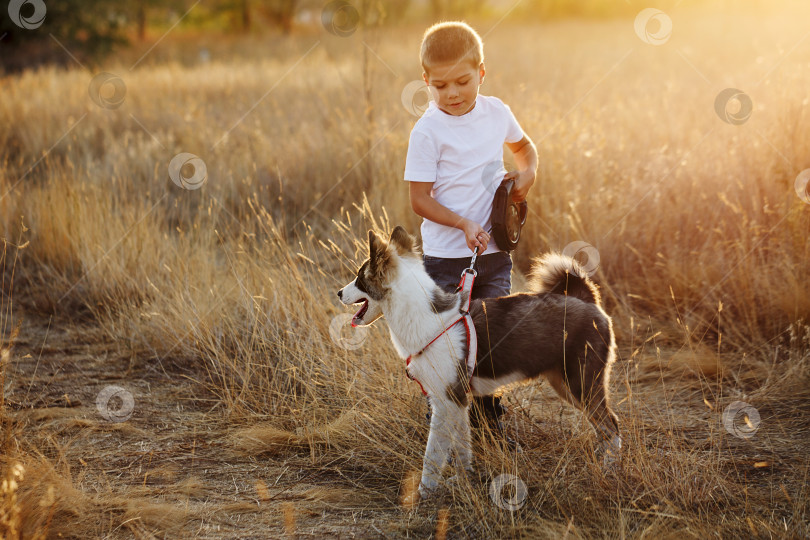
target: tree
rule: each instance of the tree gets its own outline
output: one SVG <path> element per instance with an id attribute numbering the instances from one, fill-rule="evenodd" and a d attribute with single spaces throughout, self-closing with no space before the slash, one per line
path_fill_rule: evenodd
<path id="1" fill-rule="evenodd" d="M 299 4 L 298 0 L 270 0 L 264 2 L 257 8 L 265 18 L 278 27 L 282 29 L 285 34 L 289 34 L 292 30 L 295 17 Z"/>
<path id="2" fill-rule="evenodd" d="M 16 71 L 43 63 L 67 64 L 72 61 L 66 51 L 81 61 L 91 61 L 99 59 L 127 41 L 124 31 L 129 18 L 127 3 L 123 0 L 101 0 L 94 2 L 92 9 L 80 0 L 64 0 L 46 3 L 42 0 L 11 0 L 8 4 L 8 11 L 0 22 L 0 69 L 7 71 Z"/>

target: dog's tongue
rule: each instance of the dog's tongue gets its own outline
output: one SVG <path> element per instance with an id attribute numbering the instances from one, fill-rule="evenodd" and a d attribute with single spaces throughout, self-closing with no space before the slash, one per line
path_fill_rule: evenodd
<path id="1" fill-rule="evenodd" d="M 351 322 L 352 327 L 356 327 L 359 321 L 365 313 L 368 307 L 368 300 L 364 300 L 361 307 L 353 317 Z"/>

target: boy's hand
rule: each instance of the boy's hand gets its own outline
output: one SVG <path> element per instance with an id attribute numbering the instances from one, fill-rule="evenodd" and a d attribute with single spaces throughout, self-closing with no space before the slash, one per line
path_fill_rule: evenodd
<path id="1" fill-rule="evenodd" d="M 503 181 L 514 180 L 515 182 L 511 192 L 511 197 L 513 201 L 518 202 L 525 200 L 529 190 L 535 181 L 535 172 L 530 170 L 528 171 L 512 171 L 507 173 L 504 177 Z"/>
<path id="2" fill-rule="evenodd" d="M 490 235 L 482 228 L 480 224 L 466 218 L 462 223 L 460 228 L 464 232 L 468 248 L 473 252 L 477 246 L 479 249 L 478 253 L 481 254 L 486 250 L 488 243 L 490 239 Z"/>

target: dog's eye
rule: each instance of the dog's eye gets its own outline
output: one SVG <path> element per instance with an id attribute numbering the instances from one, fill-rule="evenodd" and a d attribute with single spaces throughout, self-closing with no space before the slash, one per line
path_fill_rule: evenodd
<path id="1" fill-rule="evenodd" d="M 366 294 L 370 294 L 365 283 L 361 276 L 358 276 L 355 282 L 355 286 L 362 292 Z"/>
<path id="2" fill-rule="evenodd" d="M 365 270 L 368 265 L 367 261 L 359 268 L 355 282 L 355 286 L 362 292 L 366 294 L 370 294 L 369 293 L 367 286 L 365 283 L 364 278 Z"/>

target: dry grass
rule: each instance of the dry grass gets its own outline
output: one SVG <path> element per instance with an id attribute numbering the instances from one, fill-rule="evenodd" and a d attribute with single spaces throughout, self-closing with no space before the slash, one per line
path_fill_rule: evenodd
<path id="1" fill-rule="evenodd" d="M 1 80 L 0 228 L 6 239 L 0 347 L 4 352 L 4 483 L 2 525 L 6 534 L 239 536 L 249 534 L 474 537 L 609 537 L 808 536 L 810 322 L 809 209 L 793 192 L 793 179 L 810 164 L 810 119 L 806 96 L 810 57 L 803 22 L 784 3 L 783 9 L 758 7 L 673 11 L 675 34 L 664 47 L 647 46 L 632 33 L 632 21 L 561 21 L 534 28 L 507 21 L 486 36 L 488 76 L 482 91 L 509 102 L 540 152 L 539 183 L 530 195 L 530 227 L 514 260 L 522 271 L 532 256 L 579 239 L 595 245 L 602 259 L 597 277 L 617 329 L 621 355 L 612 386 L 626 447 L 622 472 L 605 476 L 592 457 L 593 434 L 582 418 L 540 385 L 510 392 L 509 429 L 526 451 L 514 456 L 487 435 L 474 446 L 479 475 L 432 504 L 409 509 L 425 440 L 424 401 L 395 358 L 383 323 L 369 329 L 360 348 L 351 350 L 330 338 L 330 323 L 346 311 L 333 298 L 365 255 L 366 229 L 418 228 L 400 177 L 412 118 L 400 104 L 401 89 L 420 75 L 414 58 L 420 29 L 396 29 L 393 36 L 360 32 L 348 40 L 325 35 L 210 45 L 214 62 L 192 66 L 158 60 L 174 51 L 194 51 L 196 41 L 176 41 L 130 72 L 142 51 L 128 51 L 105 69 L 122 77 L 128 90 L 122 108 L 105 111 L 88 99 L 89 71 L 46 69 Z M 123 424 L 106 424 L 95 411 L 95 395 L 108 381 L 136 393 L 136 413 Z M 199 191 L 180 191 L 167 177 L 168 162 L 180 151 L 198 154 L 208 166 L 208 183 Z M 742 127 L 721 123 L 712 107 L 718 91 L 733 86 L 748 92 L 757 107 Z M 514 474 L 528 487 L 527 506 L 513 513 L 494 506 L 487 486 L 499 474 Z M 745 401 L 758 409 L 762 424 L 750 440 L 729 436 L 721 412 L 733 401 Z M 27 324 L 17 337 L 10 308 L 12 293 Z M 229 46 L 250 53 L 228 58 Z"/>

